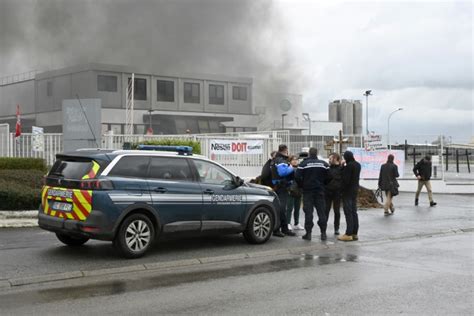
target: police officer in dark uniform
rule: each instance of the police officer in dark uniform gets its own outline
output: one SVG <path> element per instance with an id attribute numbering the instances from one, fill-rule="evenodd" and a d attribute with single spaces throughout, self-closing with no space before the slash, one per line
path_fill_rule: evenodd
<path id="1" fill-rule="evenodd" d="M 325 205 L 325 185 L 330 181 L 329 170 L 329 165 L 324 161 L 317 158 L 317 148 L 309 148 L 309 157 L 303 160 L 298 167 L 296 173 L 295 178 L 298 184 L 302 188 L 303 194 L 303 210 L 305 214 L 305 227 L 306 233 L 302 238 L 309 241 L 311 240 L 312 229 L 314 225 L 313 218 L 314 207 L 316 207 L 318 218 L 318 222 L 317 222 L 321 232 L 321 240 L 327 240 L 326 230 L 327 226 L 327 221 Z"/>
<path id="2" fill-rule="evenodd" d="M 279 237 L 283 237 L 286 235 L 291 236 L 295 236 L 296 234 L 288 229 L 288 221 L 286 212 L 286 208 L 288 197 L 288 187 L 290 186 L 292 177 L 294 172 L 294 168 L 288 163 L 288 147 L 283 144 L 279 146 L 278 152 L 275 156 L 271 165 L 272 178 L 272 182 L 273 188 L 275 192 L 278 196 L 280 203 L 280 229 L 276 230 L 272 235 Z"/>

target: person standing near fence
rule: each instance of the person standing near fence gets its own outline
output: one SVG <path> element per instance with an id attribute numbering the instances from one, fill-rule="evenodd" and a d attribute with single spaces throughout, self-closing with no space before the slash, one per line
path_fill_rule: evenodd
<path id="1" fill-rule="evenodd" d="M 321 234 L 321 240 L 326 241 L 327 237 L 326 233 L 327 223 L 324 192 L 325 188 L 325 184 L 330 180 L 328 171 L 329 167 L 325 161 L 317 159 L 317 148 L 309 148 L 309 157 L 303 160 L 298 167 L 296 172 L 295 179 L 298 184 L 302 189 L 303 193 L 303 210 L 305 214 L 305 226 L 306 234 L 301 238 L 310 241 L 312 237 L 313 219 L 314 208 L 316 208 L 318 219 L 318 224 Z"/>
<path id="2" fill-rule="evenodd" d="M 415 201 L 415 206 L 418 206 L 419 198 L 420 193 L 424 185 L 426 187 L 430 204 L 430 207 L 437 205 L 437 203 L 433 201 L 432 189 L 430 181 L 432 170 L 431 155 L 427 155 L 417 163 L 413 169 L 415 175 L 418 180 L 418 187 L 416 192 Z"/>
<path id="3" fill-rule="evenodd" d="M 325 190 L 326 217 L 329 221 L 329 215 L 332 205 L 334 212 L 334 234 L 339 236 L 340 218 L 340 213 L 342 181 L 342 168 L 340 162 L 340 155 L 336 153 L 331 153 L 329 157 L 329 166 L 330 164 L 329 172 L 331 180 L 325 187 L 326 191 Z"/>
<path id="4" fill-rule="evenodd" d="M 289 188 L 289 194 L 287 206 L 287 211 L 288 229 L 290 230 L 294 229 L 295 230 L 301 230 L 305 229 L 299 223 L 299 217 L 301 205 L 302 195 L 301 191 L 298 186 L 298 184 L 293 180 Z M 297 156 L 291 156 L 289 160 L 290 165 L 294 168 L 298 168 L 299 161 Z M 291 220 L 292 214 L 293 212 L 294 224 L 292 229 L 291 225 Z"/>
<path id="5" fill-rule="evenodd" d="M 359 221 L 357 211 L 357 195 L 358 195 L 361 166 L 354 158 L 352 151 L 346 151 L 343 156 L 345 161 L 343 162 L 344 166 L 342 174 L 342 191 L 343 207 L 346 220 L 346 231 L 344 235 L 338 237 L 338 240 L 345 241 L 354 241 L 358 240 Z"/>
<path id="6" fill-rule="evenodd" d="M 272 235 L 279 237 L 290 236 L 295 236 L 296 234 L 288 229 L 288 223 L 286 209 L 288 198 L 288 189 L 293 177 L 294 169 L 288 162 L 288 147 L 284 144 L 280 145 L 277 153 L 271 164 L 272 182 L 273 188 L 279 199 L 280 203 L 280 227 Z"/>
<path id="7" fill-rule="evenodd" d="M 386 201 L 384 205 L 384 215 L 392 215 L 395 211 L 393 203 L 393 197 L 398 194 L 398 189 L 399 185 L 397 179 L 395 179 L 399 177 L 398 168 L 394 161 L 394 156 L 390 153 L 387 158 L 387 162 L 381 166 L 378 183 L 379 188 L 385 192 L 386 196 Z"/>

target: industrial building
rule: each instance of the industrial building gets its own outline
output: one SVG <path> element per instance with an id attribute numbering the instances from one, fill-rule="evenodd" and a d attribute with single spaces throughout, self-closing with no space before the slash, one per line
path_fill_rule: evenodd
<path id="1" fill-rule="evenodd" d="M 358 100 L 350 100 L 343 99 L 339 100 L 335 100 L 329 103 L 329 122 L 342 122 L 343 128 L 343 133 L 346 135 L 362 135 L 362 120 L 363 112 L 362 103 Z"/>
<path id="2" fill-rule="evenodd" d="M 213 75 L 165 74 L 145 71 L 131 67 L 101 64 L 88 64 L 4 79 L 0 81 L 0 123 L 9 123 L 12 130 L 15 125 L 16 104 L 19 104 L 22 112 L 22 124 L 24 132 L 31 132 L 31 126 L 42 126 L 45 132 L 62 132 L 62 101 L 69 99 L 101 99 L 102 132 L 112 131 L 116 134 L 125 134 L 126 101 L 126 92 L 129 80 L 134 72 L 134 134 L 144 134 L 150 123 L 155 134 L 208 133 L 256 131 L 258 124 L 258 117 L 255 113 L 252 101 L 252 79 Z"/>

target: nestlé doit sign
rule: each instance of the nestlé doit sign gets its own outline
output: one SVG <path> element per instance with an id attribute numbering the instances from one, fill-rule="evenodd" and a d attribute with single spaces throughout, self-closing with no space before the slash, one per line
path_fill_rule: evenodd
<path id="1" fill-rule="evenodd" d="M 263 154 L 263 140 L 210 140 L 210 148 L 211 154 L 220 154 L 220 155 L 224 154 L 228 155 L 233 154 L 231 155 L 248 154 Z"/>

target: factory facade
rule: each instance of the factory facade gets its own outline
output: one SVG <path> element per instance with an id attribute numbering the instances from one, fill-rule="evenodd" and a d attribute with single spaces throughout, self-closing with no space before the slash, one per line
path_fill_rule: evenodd
<path id="1" fill-rule="evenodd" d="M 125 134 L 126 94 L 129 80 L 134 72 L 134 134 L 144 134 L 151 123 L 154 134 L 163 134 L 235 132 L 256 131 L 258 124 L 258 117 L 255 113 L 252 101 L 252 79 L 212 75 L 174 75 L 151 73 L 129 67 L 100 64 L 88 64 L 39 73 L 32 76 L 16 80 L 0 82 L 0 123 L 9 123 L 11 130 L 15 125 L 16 104 L 21 107 L 23 131 L 31 132 L 31 126 L 39 126 L 44 128 L 45 132 L 62 132 L 62 101 L 70 99 L 101 99 L 102 132 L 113 131 L 114 134 Z"/>

